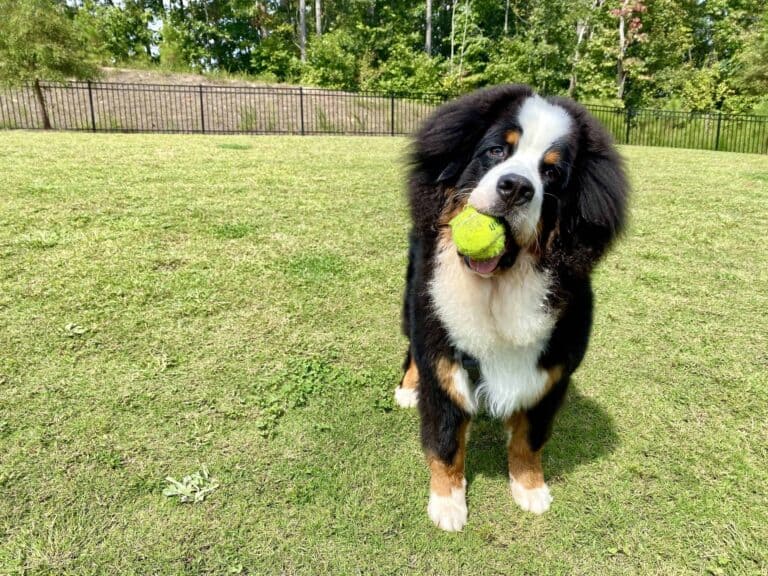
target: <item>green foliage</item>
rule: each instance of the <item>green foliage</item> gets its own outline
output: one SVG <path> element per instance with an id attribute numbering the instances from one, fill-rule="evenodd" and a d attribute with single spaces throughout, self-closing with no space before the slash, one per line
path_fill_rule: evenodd
<path id="1" fill-rule="evenodd" d="M 85 34 L 76 25 L 64 5 L 53 0 L 0 0 L 0 82 L 12 85 L 18 85 L 41 79 L 59 81 L 71 78 L 81 79 L 90 78 L 98 74 L 85 45 Z"/>
<path id="2" fill-rule="evenodd" d="M 684 109 L 694 111 L 706 111 L 720 108 L 728 93 L 728 87 L 721 79 L 720 71 L 715 65 L 704 68 L 689 70 L 681 87 L 680 94 Z"/>
<path id="3" fill-rule="evenodd" d="M 307 63 L 302 72 L 302 81 L 312 85 L 330 88 L 343 89 L 353 89 L 358 87 L 358 73 L 359 69 L 357 54 L 358 48 L 353 36 L 345 31 L 339 30 L 324 34 L 313 39 L 308 46 L 307 55 Z"/>
<path id="4" fill-rule="evenodd" d="M 88 30 L 90 42 L 99 44 L 104 59 L 111 63 L 117 63 L 134 61 L 141 62 L 150 62 L 159 60 L 153 52 L 153 47 L 160 42 L 160 33 L 151 27 L 155 15 L 145 1 L 139 0 L 128 0 L 119 5 L 99 3 L 93 0 L 87 0 L 78 12 L 77 17 L 82 26 Z"/>
<path id="5" fill-rule="evenodd" d="M 430 57 L 422 50 L 415 50 L 404 43 L 400 42 L 391 47 L 388 59 L 382 62 L 378 68 L 367 67 L 365 73 L 361 73 L 360 87 L 365 90 L 383 91 L 390 93 L 426 92 L 440 92 L 442 87 L 441 83 L 445 67 L 441 57 Z"/>
<path id="6" fill-rule="evenodd" d="M 768 91 L 768 10 L 767 10 L 758 25 L 744 35 L 744 49 L 735 57 L 736 77 L 736 83 L 746 95 L 760 96 L 764 97 Z"/>
<path id="7" fill-rule="evenodd" d="M 321 0 L 323 30 L 319 36 L 314 29 L 314 2 L 307 2 L 307 59 L 301 63 L 298 45 L 298 16 L 295 2 L 236 0 L 198 0 L 191 2 L 148 0 L 81 0 L 66 10 L 62 0 L 24 0 L 19 3 L 2 0 L 7 6 L 45 4 L 62 12 L 73 11 L 85 46 L 107 63 L 159 64 L 166 69 L 247 74 L 269 82 L 303 82 L 317 86 L 348 90 L 418 91 L 455 94 L 498 82 L 527 82 L 546 94 L 569 94 L 581 100 L 630 107 L 636 106 L 745 112 L 758 108 L 768 88 L 768 4 L 763 0 L 708 0 L 704 2 L 681 2 L 677 0 L 511 0 L 432 1 L 432 52 L 424 53 L 426 4 L 421 0 Z"/>
<path id="8" fill-rule="evenodd" d="M 288 82 L 297 80 L 301 73 L 301 64 L 299 60 L 299 50 L 293 40 L 293 28 L 287 24 L 280 24 L 271 34 L 265 38 L 254 48 L 250 62 L 253 72 L 263 77 L 268 74 L 277 81 Z"/>

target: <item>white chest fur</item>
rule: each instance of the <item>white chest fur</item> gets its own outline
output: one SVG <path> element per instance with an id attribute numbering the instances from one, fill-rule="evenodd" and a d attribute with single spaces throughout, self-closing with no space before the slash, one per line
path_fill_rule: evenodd
<path id="1" fill-rule="evenodd" d="M 438 315 L 447 329 L 452 342 L 458 349 L 475 357 L 480 362 L 481 380 L 473 392 L 475 396 L 469 404 L 484 403 L 491 414 L 498 417 L 507 417 L 517 410 L 530 407 L 542 396 L 549 375 L 538 367 L 538 359 L 548 341 L 555 322 L 555 315 L 546 308 L 546 297 L 551 285 L 549 273 L 536 269 L 529 254 L 521 254 L 512 268 L 491 278 L 484 278 L 468 270 L 450 243 L 446 243 L 438 253 L 435 271 L 430 286 L 430 292 Z"/>

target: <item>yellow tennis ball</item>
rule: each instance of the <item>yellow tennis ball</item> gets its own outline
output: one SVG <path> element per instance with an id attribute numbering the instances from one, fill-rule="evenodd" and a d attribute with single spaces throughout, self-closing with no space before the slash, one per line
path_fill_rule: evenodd
<path id="1" fill-rule="evenodd" d="M 453 240 L 460 254 L 467 256 L 473 260 L 489 260 L 495 258 L 504 251 L 505 243 L 505 231 L 503 225 L 496 218 L 480 213 L 471 206 L 468 206 L 448 223 L 452 231 Z"/>

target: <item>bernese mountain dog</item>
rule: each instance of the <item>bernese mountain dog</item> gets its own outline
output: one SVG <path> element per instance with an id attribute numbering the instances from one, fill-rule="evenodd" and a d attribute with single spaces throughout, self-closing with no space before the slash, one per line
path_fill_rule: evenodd
<path id="1" fill-rule="evenodd" d="M 421 418 L 421 438 L 431 475 L 428 516 L 441 530 L 460 531 L 467 522 L 465 458 L 471 419 L 482 410 L 502 421 L 508 433 L 508 468 L 512 497 L 521 508 L 539 515 L 549 508 L 553 498 L 543 476 L 541 452 L 572 376 L 586 353 L 592 320 L 593 298 L 589 274 L 624 226 L 628 187 L 623 165 L 609 134 L 581 105 L 564 98 L 539 96 L 525 85 L 504 85 L 478 91 L 438 107 L 417 134 L 412 152 L 409 194 L 412 223 L 402 325 L 409 342 L 402 381 L 395 392 L 396 402 L 403 407 L 418 405 Z M 504 254 L 487 261 L 475 261 L 458 252 L 447 223 L 468 204 L 503 221 L 507 239 Z"/>

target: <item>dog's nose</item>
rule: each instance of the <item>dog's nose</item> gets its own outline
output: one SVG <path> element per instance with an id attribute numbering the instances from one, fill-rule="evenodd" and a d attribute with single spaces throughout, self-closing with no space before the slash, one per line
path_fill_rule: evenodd
<path id="1" fill-rule="evenodd" d="M 533 198 L 534 192 L 534 187 L 530 180 L 518 174 L 510 173 L 501 176 L 497 182 L 497 191 L 502 198 L 506 201 L 511 201 L 517 204 L 522 204 L 528 202 Z"/>

